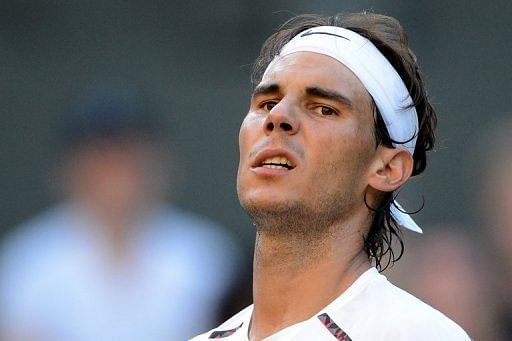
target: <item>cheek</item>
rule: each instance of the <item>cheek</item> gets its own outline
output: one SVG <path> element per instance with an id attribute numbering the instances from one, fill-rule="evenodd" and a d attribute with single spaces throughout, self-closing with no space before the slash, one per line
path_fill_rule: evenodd
<path id="1" fill-rule="evenodd" d="M 332 174 L 331 181 L 335 183 L 349 183 L 356 185 L 360 183 L 364 176 L 369 165 L 373 152 L 373 143 L 368 133 L 364 134 L 359 132 L 356 126 L 347 126 L 328 134 L 324 134 L 317 142 L 315 149 L 320 151 L 318 160 L 316 160 L 315 179 L 322 181 L 327 178 L 326 174 Z"/>
<path id="2" fill-rule="evenodd" d="M 239 145 L 240 161 L 240 165 L 247 153 L 247 149 L 250 130 L 248 129 L 247 118 L 242 122 L 239 133 Z"/>
<path id="3" fill-rule="evenodd" d="M 239 133 L 239 138 L 240 156 L 247 156 L 248 149 L 254 142 L 257 138 L 261 129 L 262 124 L 261 119 L 257 116 L 253 114 L 249 113 L 244 119 L 241 125 Z"/>
<path id="4" fill-rule="evenodd" d="M 249 113 L 242 122 L 239 133 L 239 152 L 240 156 L 239 167 L 239 173 L 241 168 L 247 161 L 250 153 L 250 149 L 254 144 L 256 140 L 257 136 L 256 132 L 257 132 L 258 123 L 254 116 Z"/>

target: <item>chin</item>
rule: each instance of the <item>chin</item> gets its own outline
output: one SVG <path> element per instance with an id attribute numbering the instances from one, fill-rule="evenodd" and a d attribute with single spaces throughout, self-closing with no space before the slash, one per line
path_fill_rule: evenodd
<path id="1" fill-rule="evenodd" d="M 293 235 L 298 236 L 318 236 L 319 233 L 327 231 L 328 224 L 322 223 L 322 219 L 315 215 L 312 209 L 306 206 L 303 201 L 283 200 L 258 200 L 259 198 L 253 198 L 241 197 L 240 202 L 245 211 L 251 217 L 257 232 L 288 237 Z"/>
<path id="2" fill-rule="evenodd" d="M 247 190 L 239 189 L 238 194 L 239 200 L 241 204 L 244 208 L 247 206 L 264 209 L 266 208 L 270 209 L 281 206 L 286 205 L 289 203 L 293 202 L 293 199 L 288 195 L 282 192 L 267 188 L 259 188 Z"/>
<path id="3" fill-rule="evenodd" d="M 295 200 L 278 195 L 274 193 L 259 193 L 255 195 L 257 193 L 247 193 L 244 195 L 239 195 L 239 200 L 242 207 L 253 219 L 256 222 L 262 219 L 266 220 L 274 218 L 280 218 L 293 216 L 296 217 L 304 212 L 304 204 Z"/>

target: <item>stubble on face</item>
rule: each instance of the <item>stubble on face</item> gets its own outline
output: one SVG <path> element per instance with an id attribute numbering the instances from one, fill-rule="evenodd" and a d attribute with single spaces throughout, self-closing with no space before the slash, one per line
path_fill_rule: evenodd
<path id="1" fill-rule="evenodd" d="M 240 136 L 241 161 L 238 176 L 238 192 L 241 205 L 253 220 L 258 236 L 262 235 L 271 236 L 289 244 L 306 245 L 317 244 L 344 233 L 341 229 L 347 229 L 349 233 L 360 231 L 362 227 L 346 226 L 356 211 L 361 216 L 364 199 L 361 192 L 364 185 L 364 175 L 375 150 L 373 131 L 368 127 L 373 127 L 373 117 L 371 113 L 371 99 L 360 82 L 345 68 L 328 57 L 311 54 L 309 56 L 297 54 L 287 57 L 289 61 L 282 61 L 273 67 L 279 71 L 268 72 L 272 81 L 281 84 L 285 90 L 282 96 L 291 96 L 281 109 L 281 114 L 300 115 L 302 122 L 297 135 L 289 135 L 281 132 L 272 136 L 261 133 L 262 125 L 261 113 L 257 111 L 249 113 L 241 127 Z M 250 155 L 259 141 L 272 142 L 287 149 L 294 150 L 288 145 L 294 145 L 303 153 L 293 152 L 301 158 L 296 173 L 288 175 L 284 178 L 257 178 L 248 171 Z M 317 86 L 343 93 L 354 104 L 348 112 L 342 111 L 339 117 L 324 120 L 313 115 L 308 107 L 303 107 L 302 97 L 307 86 Z M 285 106 L 291 103 L 300 110 L 292 114 L 291 108 Z M 366 224 L 367 217 L 359 218 L 359 223 Z M 318 69 L 318 65 L 329 65 L 329 67 Z M 276 196 L 271 195 L 274 189 Z"/>
<path id="2" fill-rule="evenodd" d="M 331 230 L 341 222 L 347 219 L 354 207 L 356 201 L 354 188 L 335 189 L 337 185 L 319 192 L 310 193 L 316 200 L 307 201 L 302 199 L 263 203 L 259 201 L 254 201 L 240 196 L 240 203 L 252 220 L 258 233 L 263 233 L 274 236 L 284 236 L 305 241 L 319 240 L 331 234 Z M 342 181 L 344 175 L 334 163 L 324 167 L 323 172 L 328 172 Z"/>
<path id="3" fill-rule="evenodd" d="M 369 225 L 374 216 L 368 210 L 365 222 L 361 220 L 361 225 L 354 225 L 351 217 L 357 209 L 358 202 L 363 199 L 358 197 L 353 189 L 344 187 L 344 191 L 331 189 L 325 190 L 320 193 L 311 193 L 318 198 L 312 201 L 296 200 L 265 202 L 240 199 L 242 206 L 251 218 L 256 230 L 256 242 L 254 262 L 255 267 L 265 267 L 270 266 L 279 268 L 283 270 L 301 272 L 305 267 L 312 266 L 334 251 L 334 248 L 342 248 L 350 243 L 350 248 L 361 249 L 364 241 L 363 236 L 364 225 Z M 340 177 L 346 176 L 334 164 L 325 171 Z"/>

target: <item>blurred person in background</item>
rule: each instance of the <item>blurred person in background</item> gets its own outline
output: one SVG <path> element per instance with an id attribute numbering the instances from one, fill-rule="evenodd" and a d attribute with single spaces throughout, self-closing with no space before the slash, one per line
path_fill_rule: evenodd
<path id="1" fill-rule="evenodd" d="M 389 269 L 388 275 L 397 285 L 413 294 L 435 308 L 441 311 L 460 325 L 471 335 L 474 340 L 502 340 L 494 312 L 495 300 L 492 295 L 491 277 L 492 273 L 486 251 L 483 245 L 477 245 L 476 241 L 470 235 L 462 233 L 463 229 L 454 225 L 430 226 L 422 236 L 405 235 L 405 242 L 407 246 L 402 260 Z"/>
<path id="2" fill-rule="evenodd" d="M 474 182 L 482 184 L 478 189 L 475 195 L 477 199 L 475 210 L 478 214 L 477 219 L 479 219 L 484 233 L 489 236 L 485 241 L 489 243 L 490 255 L 493 259 L 494 281 L 494 292 L 497 304 L 496 309 L 500 325 L 508 339 L 512 339 L 512 294 L 511 290 L 512 284 L 512 145 L 512 119 L 508 118 L 494 123 L 487 129 L 483 131 L 479 140 L 483 141 L 475 152 L 472 160 L 478 168 L 476 172 L 477 178 Z"/>
<path id="3" fill-rule="evenodd" d="M 219 322 L 218 310 L 234 278 L 238 255 L 233 241 L 222 228 L 207 220 L 162 202 L 169 179 L 155 123 L 151 121 L 150 109 L 134 88 L 103 85 L 90 94 L 73 112 L 64 130 L 65 151 L 62 163 L 58 165 L 64 196 L 62 202 L 24 223 L 6 239 L 0 250 L 0 340 L 183 340 Z"/>

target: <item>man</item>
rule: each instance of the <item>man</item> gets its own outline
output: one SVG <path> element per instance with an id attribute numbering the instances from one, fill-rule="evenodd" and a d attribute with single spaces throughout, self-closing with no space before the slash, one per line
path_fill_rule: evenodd
<path id="1" fill-rule="evenodd" d="M 218 322 L 219 307 L 235 279 L 238 252 L 232 238 L 217 224 L 165 202 L 163 197 L 168 179 L 156 122 L 150 119 L 152 110 L 136 89 L 124 84 L 105 82 L 94 88 L 70 115 L 63 134 L 66 153 L 59 167 L 64 195 L 60 203 L 38 215 L 15 230 L 0 246 L 0 340 L 184 340 Z"/>
<path id="2" fill-rule="evenodd" d="M 491 286 L 495 302 L 492 307 L 497 317 L 497 324 L 502 333 L 504 339 L 510 339 L 512 335 L 512 296 L 509 289 L 512 284 L 512 250 L 510 246 L 512 239 L 512 181 L 510 174 L 512 167 L 512 156 L 511 149 L 512 137 L 510 133 L 512 126 L 512 118 L 508 116 L 501 120 L 494 119 L 490 121 L 490 125 L 481 133 L 474 160 L 467 160 L 472 163 L 480 183 L 476 188 L 475 195 L 479 200 L 475 202 L 474 210 L 477 214 L 482 230 L 489 242 L 487 246 L 488 254 L 492 256 L 493 263 L 491 269 L 493 273 Z M 479 250 L 478 255 L 481 260 L 483 254 Z M 479 249 L 483 246 L 479 245 Z"/>
<path id="3" fill-rule="evenodd" d="M 229 340 L 469 340 L 467 334 L 447 317 L 388 282 L 378 271 L 398 259 L 403 251 L 398 226 L 422 232 L 393 199 L 393 192 L 406 183 L 410 176 L 420 174 L 426 166 L 425 152 L 433 147 L 436 119 L 435 112 L 429 101 L 414 55 L 409 50 L 405 33 L 396 20 L 385 16 L 364 13 L 336 17 L 303 16 L 292 19 L 266 41 L 253 69 L 254 90 L 249 111 L 240 128 L 240 159 L 237 190 L 241 204 L 254 221 L 257 233 L 254 260 L 253 304 L 220 326 L 200 336 L 196 340 L 220 338 Z M 396 237 L 400 242 L 400 253 L 394 254 L 390 244 Z"/>

